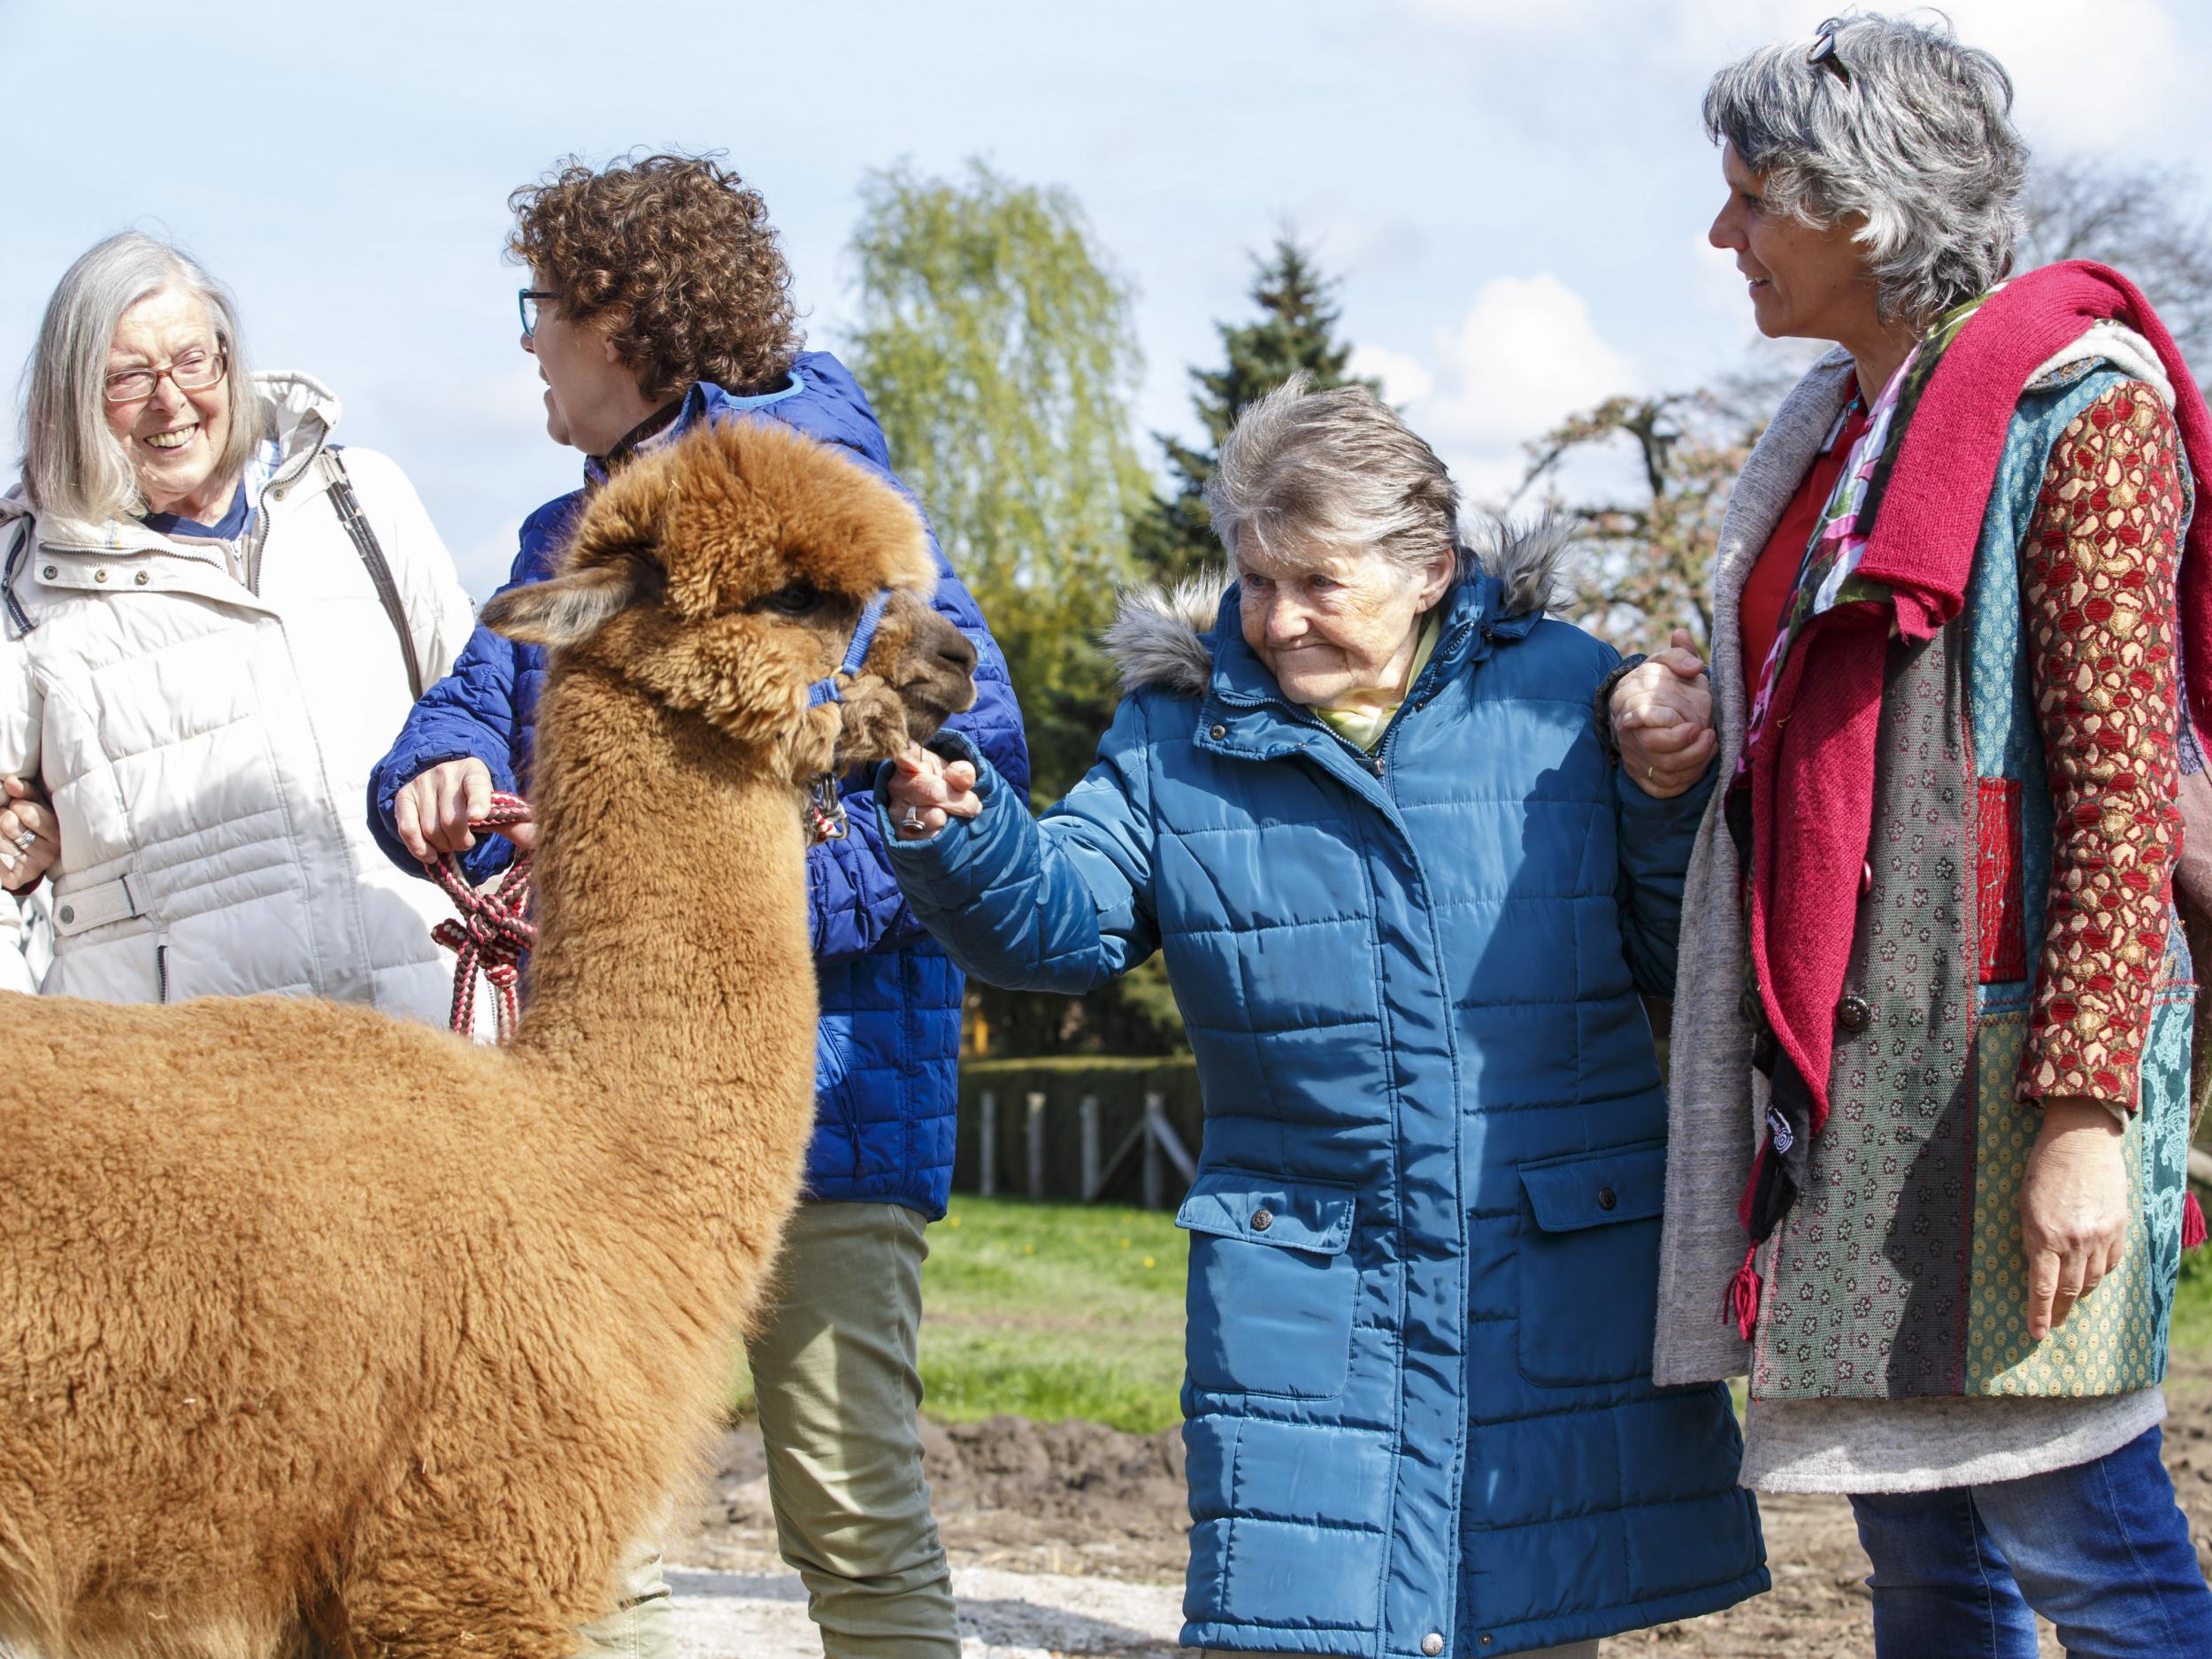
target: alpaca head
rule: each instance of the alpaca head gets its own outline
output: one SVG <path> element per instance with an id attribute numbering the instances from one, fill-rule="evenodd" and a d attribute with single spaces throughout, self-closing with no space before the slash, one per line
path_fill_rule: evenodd
<path id="1" fill-rule="evenodd" d="M 768 757 L 796 782 L 888 757 L 973 702 L 974 647 L 927 603 L 938 578 L 918 511 L 901 492 L 841 452 L 771 423 L 742 420 L 702 426 L 664 449 L 635 459 L 593 497 L 575 527 L 557 575 L 497 595 L 483 611 L 484 623 L 509 637 L 557 648 L 565 664 L 584 664 L 627 681 L 661 703 L 703 718 Z M 856 675 L 841 682 L 841 698 L 810 705 L 809 687 L 836 674 L 868 601 L 887 590 L 891 597 Z"/>

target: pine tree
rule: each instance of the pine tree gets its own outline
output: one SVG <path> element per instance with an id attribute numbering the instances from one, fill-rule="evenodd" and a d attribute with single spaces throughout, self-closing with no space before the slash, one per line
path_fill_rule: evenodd
<path id="1" fill-rule="evenodd" d="M 1244 407 L 1302 369 L 1318 388 L 1356 382 L 1379 391 L 1378 383 L 1345 373 L 1352 347 L 1335 336 L 1340 312 L 1335 302 L 1336 280 L 1322 274 L 1310 252 L 1287 232 L 1278 238 L 1269 257 L 1257 260 L 1250 296 L 1262 315 L 1255 323 L 1217 325 L 1225 359 L 1224 368 L 1190 370 L 1194 412 L 1206 434 L 1206 447 L 1194 447 L 1166 434 L 1156 434 L 1171 481 L 1171 493 L 1155 498 L 1132 527 L 1133 554 L 1137 564 L 1156 579 L 1172 583 L 1220 559 L 1211 531 L 1202 493 L 1216 467 L 1219 446 Z"/>

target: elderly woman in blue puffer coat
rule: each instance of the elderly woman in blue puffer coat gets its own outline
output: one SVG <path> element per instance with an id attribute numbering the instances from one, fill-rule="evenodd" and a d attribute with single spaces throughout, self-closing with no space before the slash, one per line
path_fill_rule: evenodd
<path id="1" fill-rule="evenodd" d="M 1542 614 L 1558 539 L 1506 539 L 1486 562 L 1458 549 L 1455 491 L 1432 450 L 1362 388 L 1310 393 L 1297 380 L 1251 406 L 1225 442 L 1210 502 L 1237 582 L 1217 605 L 1133 605 L 1112 634 L 1130 690 L 1088 775 L 1042 818 L 956 733 L 887 768 L 877 803 L 911 910 L 972 975 L 1001 985 L 1083 993 L 1161 950 L 1196 1055 L 1207 1115 L 1200 1170 L 1178 1221 L 1191 1232 L 1185 1428 L 1193 1525 L 1184 1642 L 1228 1651 L 1385 1656 L 1592 1652 L 1601 1636 L 1726 1606 L 1767 1586 L 1755 1509 L 1737 1484 L 1740 1440 L 1723 1387 L 1655 1388 L 1650 1377 L 1667 1105 L 1640 993 L 1671 991 L 1685 864 L 1710 785 L 1709 703 L 1686 648 L 1629 670 L 1603 642 Z"/>

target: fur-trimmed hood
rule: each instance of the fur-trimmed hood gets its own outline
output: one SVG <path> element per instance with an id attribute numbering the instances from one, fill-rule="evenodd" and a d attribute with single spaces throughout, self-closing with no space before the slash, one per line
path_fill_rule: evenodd
<path id="1" fill-rule="evenodd" d="M 1232 578 L 1225 569 L 1213 569 L 1167 588 L 1153 586 L 1124 590 L 1115 619 L 1101 638 L 1116 664 L 1125 692 L 1157 688 L 1179 695 L 1202 695 L 1214 671 L 1213 635 Z M 1563 566 L 1574 541 L 1571 526 L 1562 518 L 1549 514 L 1525 526 L 1495 522 L 1478 548 L 1463 551 L 1463 581 L 1474 573 L 1495 580 L 1501 590 L 1498 616 L 1539 616 L 1555 605 L 1563 580 Z"/>

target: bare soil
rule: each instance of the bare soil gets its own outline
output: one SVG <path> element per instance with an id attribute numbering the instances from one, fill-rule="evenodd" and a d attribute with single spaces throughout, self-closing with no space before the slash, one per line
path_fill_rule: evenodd
<path id="1" fill-rule="evenodd" d="M 1179 1581 L 1187 1562 L 1183 1454 L 1178 1432 L 1140 1437 L 1086 1422 L 1044 1425 L 1003 1417 L 978 1424 L 926 1424 L 926 1463 L 941 1534 L 956 1565 L 1156 1583 Z M 1781 1494 L 1761 1499 L 1774 1590 L 1710 1617 L 1631 1633 L 1605 1644 L 1609 1655 L 1663 1655 L 1671 1659 L 1863 1659 L 1871 1652 L 1865 1571 L 1847 1502 L 1839 1498 Z M 703 1567 L 756 1570 L 773 1561 L 775 1540 L 758 1429 L 750 1425 L 733 1432 L 690 1536 L 671 1547 L 672 1558 Z M 2212 1572 L 2212 1363 L 2178 1363 L 2170 1384 L 2164 1451 L 2203 1563 Z M 2060 1650 L 2046 1629 L 2045 1652 L 2055 1659 Z"/>

